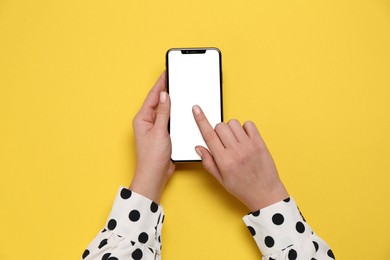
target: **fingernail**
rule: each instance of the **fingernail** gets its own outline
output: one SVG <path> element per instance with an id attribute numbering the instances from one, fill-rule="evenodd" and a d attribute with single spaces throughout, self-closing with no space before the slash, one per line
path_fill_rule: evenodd
<path id="1" fill-rule="evenodd" d="M 200 115 L 201 113 L 200 107 L 198 105 L 194 105 L 193 108 L 194 112 L 196 115 Z"/>
<path id="2" fill-rule="evenodd" d="M 167 98 L 166 93 L 162 91 L 161 93 L 160 91 L 160 102 L 162 103 L 166 103 Z"/>
<path id="3" fill-rule="evenodd" d="M 202 158 L 202 154 L 199 148 L 196 147 L 195 149 L 197 154 Z"/>

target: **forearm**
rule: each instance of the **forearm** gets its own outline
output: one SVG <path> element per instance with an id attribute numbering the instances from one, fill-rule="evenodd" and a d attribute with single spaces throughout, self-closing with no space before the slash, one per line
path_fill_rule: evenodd
<path id="1" fill-rule="evenodd" d="M 263 259 L 334 259 L 333 252 L 325 242 L 321 238 L 317 236 L 302 216 L 295 202 L 292 198 L 288 198 L 251 213 L 244 217 L 243 219 L 263 255 Z"/>
<path id="2" fill-rule="evenodd" d="M 161 206 L 149 199 L 131 190 L 121 187 L 118 192 L 111 212 L 104 228 L 89 245 L 83 254 L 82 259 L 91 259 L 96 260 L 112 258 L 113 259 L 160 259 L 161 251 L 161 233 L 164 216 L 163 210 Z"/>

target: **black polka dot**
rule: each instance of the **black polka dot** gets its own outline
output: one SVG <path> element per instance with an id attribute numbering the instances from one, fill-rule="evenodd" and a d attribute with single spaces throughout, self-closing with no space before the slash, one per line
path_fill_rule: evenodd
<path id="1" fill-rule="evenodd" d="M 137 249 L 132 253 L 132 257 L 134 260 L 138 260 L 142 259 L 143 255 L 143 253 L 141 249 Z"/>
<path id="2" fill-rule="evenodd" d="M 296 223 L 296 229 L 298 233 L 304 233 L 305 229 L 305 227 L 303 223 L 299 221 L 299 222 Z"/>
<path id="3" fill-rule="evenodd" d="M 135 245 L 135 242 L 134 241 L 130 241 L 133 246 Z"/>
<path id="4" fill-rule="evenodd" d="M 118 260 L 118 258 L 114 257 L 110 257 L 106 260 Z"/>
<path id="5" fill-rule="evenodd" d="M 120 195 L 122 199 L 127 199 L 131 197 L 132 193 L 132 191 L 125 188 L 124 187 L 121 191 Z"/>
<path id="6" fill-rule="evenodd" d="M 161 236 L 159 236 L 158 239 L 159 243 L 161 243 Z"/>
<path id="7" fill-rule="evenodd" d="M 293 249 L 291 249 L 288 254 L 288 258 L 289 260 L 293 260 L 297 259 L 297 252 Z"/>
<path id="8" fill-rule="evenodd" d="M 107 253 L 103 255 L 102 260 L 106 260 L 110 257 L 111 253 Z"/>
<path id="9" fill-rule="evenodd" d="M 260 215 L 260 210 L 254 212 L 252 212 L 252 215 L 256 217 Z"/>
<path id="10" fill-rule="evenodd" d="M 145 244 L 148 240 L 148 238 L 149 238 L 147 233 L 143 232 L 138 236 L 138 241 L 141 243 Z"/>
<path id="11" fill-rule="evenodd" d="M 162 223 L 164 223 L 165 216 L 164 214 L 161 222 Z"/>
<path id="12" fill-rule="evenodd" d="M 247 226 L 248 229 L 252 235 L 253 236 L 257 235 L 256 234 L 256 233 L 255 229 L 251 226 Z"/>
<path id="13" fill-rule="evenodd" d="M 104 228 L 101 233 L 103 233 L 107 231 L 105 228 Z"/>
<path id="14" fill-rule="evenodd" d="M 117 224 L 116 220 L 112 219 L 110 219 L 107 226 L 109 230 L 111 230 L 115 229 L 115 228 Z"/>
<path id="15" fill-rule="evenodd" d="M 83 252 L 82 259 L 85 259 L 90 253 L 91 252 L 87 249 Z"/>
<path id="16" fill-rule="evenodd" d="M 278 213 L 277 213 L 275 214 L 274 214 L 272 218 L 272 222 L 276 225 L 280 225 L 283 224 L 284 220 L 284 218 L 282 214 Z"/>
<path id="17" fill-rule="evenodd" d="M 271 257 L 269 257 L 269 260 L 277 260 Z"/>
<path id="18" fill-rule="evenodd" d="M 270 248 L 274 246 L 274 239 L 270 236 L 266 236 L 264 241 L 266 246 Z"/>
<path id="19" fill-rule="evenodd" d="M 333 259 L 335 259 L 334 255 L 331 249 L 330 249 L 327 251 L 327 255 Z"/>
<path id="20" fill-rule="evenodd" d="M 149 247 L 148 249 L 154 254 L 154 253 L 153 249 Z"/>
<path id="21" fill-rule="evenodd" d="M 290 197 L 283 200 L 283 201 L 287 203 L 290 201 Z"/>
<path id="22" fill-rule="evenodd" d="M 315 258 L 311 258 L 311 260 L 318 260 Z"/>
<path id="23" fill-rule="evenodd" d="M 103 239 L 100 243 L 98 247 L 100 249 L 107 244 L 107 239 Z"/>
<path id="24" fill-rule="evenodd" d="M 154 213 L 157 212 L 158 208 L 158 205 L 153 201 L 150 206 L 150 210 Z"/>
<path id="25" fill-rule="evenodd" d="M 140 218 L 140 212 L 137 210 L 132 210 L 129 214 L 129 219 L 134 222 L 138 221 Z"/>
<path id="26" fill-rule="evenodd" d="M 318 252 L 319 246 L 317 242 L 313 241 L 313 244 L 317 253 L 317 250 Z"/>

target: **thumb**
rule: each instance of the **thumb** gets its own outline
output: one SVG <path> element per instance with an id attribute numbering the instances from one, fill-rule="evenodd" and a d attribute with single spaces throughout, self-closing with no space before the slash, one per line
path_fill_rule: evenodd
<path id="1" fill-rule="evenodd" d="M 195 149 L 198 154 L 201 158 L 203 167 L 215 177 L 218 181 L 222 183 L 222 176 L 216 163 L 213 156 L 211 154 L 207 149 L 201 146 L 196 146 Z"/>
<path id="2" fill-rule="evenodd" d="M 160 91 L 159 103 L 157 107 L 156 112 L 155 126 L 160 129 L 167 129 L 169 119 L 170 115 L 170 101 L 168 93 L 164 91 Z"/>

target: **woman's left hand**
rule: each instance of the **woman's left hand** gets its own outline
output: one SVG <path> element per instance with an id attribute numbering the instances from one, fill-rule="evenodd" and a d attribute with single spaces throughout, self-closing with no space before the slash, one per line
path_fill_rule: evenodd
<path id="1" fill-rule="evenodd" d="M 130 189 L 158 203 L 159 203 L 163 190 L 168 180 L 172 175 L 176 167 L 171 160 L 171 140 L 168 131 L 168 123 L 170 115 L 170 101 L 168 93 L 166 91 L 166 74 L 164 71 L 147 96 L 141 108 L 133 120 L 133 126 L 135 138 L 137 160 L 135 173 Z"/>

